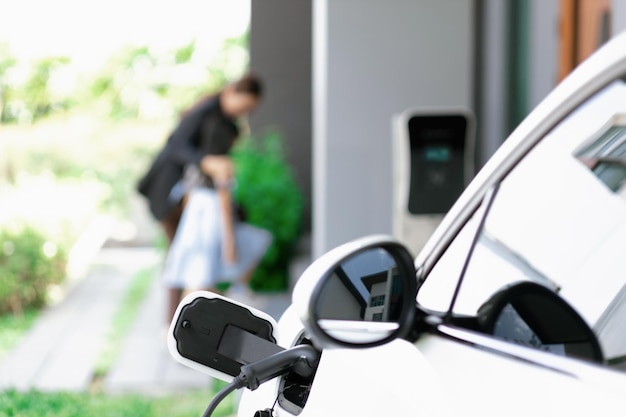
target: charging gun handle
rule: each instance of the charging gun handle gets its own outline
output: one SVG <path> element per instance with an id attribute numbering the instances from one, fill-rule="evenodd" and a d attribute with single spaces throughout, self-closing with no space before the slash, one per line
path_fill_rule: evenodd
<path id="1" fill-rule="evenodd" d="M 251 390 L 255 390 L 262 384 L 293 369 L 298 374 L 304 376 L 311 375 L 315 368 L 320 358 L 320 354 L 315 348 L 310 345 L 298 345 L 298 346 L 279 352 L 261 360 L 242 366 L 240 375 L 245 381 L 245 386 Z"/>

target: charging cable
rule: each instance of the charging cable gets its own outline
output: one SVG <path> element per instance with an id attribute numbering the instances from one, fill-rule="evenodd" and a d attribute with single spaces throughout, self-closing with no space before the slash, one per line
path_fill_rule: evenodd
<path id="1" fill-rule="evenodd" d="M 300 345 L 274 354 L 270 356 L 252 363 L 241 366 L 240 374 L 233 379 L 230 383 L 216 394 L 207 407 L 202 417 L 210 417 L 221 401 L 232 392 L 238 389 L 245 387 L 251 390 L 255 390 L 262 384 L 276 377 L 284 374 L 292 370 L 301 376 L 308 377 L 314 373 L 320 358 L 320 352 L 310 345 Z"/>

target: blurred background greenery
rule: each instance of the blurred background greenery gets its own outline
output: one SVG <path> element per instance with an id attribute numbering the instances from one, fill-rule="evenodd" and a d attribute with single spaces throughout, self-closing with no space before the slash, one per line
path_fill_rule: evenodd
<path id="1" fill-rule="evenodd" d="M 63 284 L 86 275 L 91 247 L 83 241 L 89 234 L 111 245 L 151 245 L 163 248 L 165 241 L 134 188 L 176 123 L 181 112 L 201 96 L 211 93 L 246 71 L 248 64 L 248 4 L 245 0 L 236 2 L 181 0 L 174 9 L 171 2 L 114 0 L 101 7 L 77 0 L 27 0 L 6 5 L 0 30 L 0 359 L 5 357 L 37 319 L 39 310 L 62 293 Z M 300 233 L 303 199 L 284 156 L 281 135 L 277 131 L 263 137 L 243 138 L 233 152 L 238 174 L 236 198 L 247 214 L 247 220 L 271 231 L 275 240 L 250 284 L 257 291 L 281 291 L 288 288 L 289 262 Z M 0 391 L 0 416 L 60 415 L 67 416 L 90 415 L 178 416 L 199 415 L 217 388 L 156 398 L 128 395 L 104 395 L 97 391 L 81 393 Z M 154 270 L 136 275 L 115 315 L 105 349 L 100 355 L 95 374 L 105 374 L 113 361 L 124 334 L 154 275 Z M 231 415 L 235 400 L 224 403 L 219 415 Z M 189 13 L 190 9 L 202 9 L 202 13 Z"/>
<path id="2" fill-rule="evenodd" d="M 104 218 L 112 230 L 113 239 L 137 241 L 137 224 L 147 221 L 136 217 L 148 214 L 137 210 L 139 198 L 135 191 L 136 183 L 160 148 L 181 112 L 201 96 L 214 91 L 246 71 L 248 63 L 248 36 L 247 31 L 238 37 L 226 39 L 209 60 L 200 57 L 196 40 L 170 49 L 145 46 L 122 47 L 91 71 L 79 71 L 69 56 L 42 57 L 26 62 L 13 53 L 9 45 L 0 43 L 0 244 L 0 312 L 18 312 L 45 304 L 46 289 L 63 282 L 75 243 L 90 226 Z M 302 196 L 284 159 L 280 135 L 273 133 L 264 138 L 244 139 L 235 151 L 239 187 L 237 199 L 249 215 L 248 221 L 269 229 L 276 239 L 252 282 L 253 289 L 271 291 L 287 289 L 288 267 L 293 245 L 300 231 Z M 157 246 L 161 235 L 151 237 Z"/>

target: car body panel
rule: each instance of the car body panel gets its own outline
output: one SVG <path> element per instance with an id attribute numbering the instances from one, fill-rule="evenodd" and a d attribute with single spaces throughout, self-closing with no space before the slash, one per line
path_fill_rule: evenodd
<path id="1" fill-rule="evenodd" d="M 493 339 L 475 334 L 473 340 L 482 340 L 484 345 L 471 345 L 463 339 L 428 336 L 419 341 L 416 345 L 440 379 L 448 400 L 462 405 L 462 415 L 493 416 L 505 415 L 509 416 L 620 415 L 626 406 L 626 399 L 618 391 L 626 382 L 626 375 L 610 372 L 610 382 L 599 383 L 594 376 L 600 373 L 606 378 L 604 369 L 596 369 L 585 363 L 567 358 L 558 361 L 554 355 L 506 343 L 507 346 L 493 346 Z M 572 369 L 579 369 L 578 376 L 568 373 Z M 464 333 L 448 332 L 459 336 Z M 491 344 L 493 350 L 485 347 Z M 508 356 L 502 352 L 511 352 Z"/>
<path id="2" fill-rule="evenodd" d="M 426 335 L 413 345 L 405 340 L 397 340 L 383 346 L 361 350 L 329 349 L 324 351 L 308 401 L 300 416 L 340 416 L 353 415 L 377 417 L 381 415 L 400 416 L 524 416 L 586 415 L 622 415 L 626 404 L 626 398 L 620 392 L 626 381 L 626 375 L 612 371 L 607 379 L 606 370 L 573 359 L 559 358 L 561 363 L 552 355 L 517 346 L 494 346 L 494 340 L 478 335 L 467 336 L 450 330 L 446 336 Z M 238 410 L 238 416 L 253 415 L 256 410 L 269 408 L 277 394 L 275 383 L 269 383 L 255 391 L 244 392 Z M 275 416 L 291 416 L 285 411 L 277 407 Z M 527 366 L 532 357 L 539 366 Z M 562 369 L 578 369 L 575 375 Z M 510 355 L 501 354 L 502 350 L 508 350 Z M 457 337 L 464 336 L 472 342 Z M 474 344 L 481 341 L 483 345 Z"/>

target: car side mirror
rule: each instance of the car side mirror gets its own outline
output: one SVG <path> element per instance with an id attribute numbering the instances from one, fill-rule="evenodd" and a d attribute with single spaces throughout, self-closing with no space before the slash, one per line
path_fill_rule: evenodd
<path id="1" fill-rule="evenodd" d="M 519 282 L 507 286 L 492 296 L 478 311 L 478 322 L 482 331 L 497 337 L 523 345 L 565 356 L 576 357 L 602 363 L 604 358 L 598 341 L 592 330 L 580 315 L 554 291 L 542 285 L 532 282 Z"/>
<path id="2" fill-rule="evenodd" d="M 417 281 L 413 258 L 406 248 L 389 236 L 372 236 L 353 241 L 333 249 L 312 263 L 302 275 L 293 291 L 294 306 L 299 312 L 301 320 L 313 343 L 321 348 L 340 347 L 372 347 L 406 336 L 412 328 L 416 307 Z"/>

